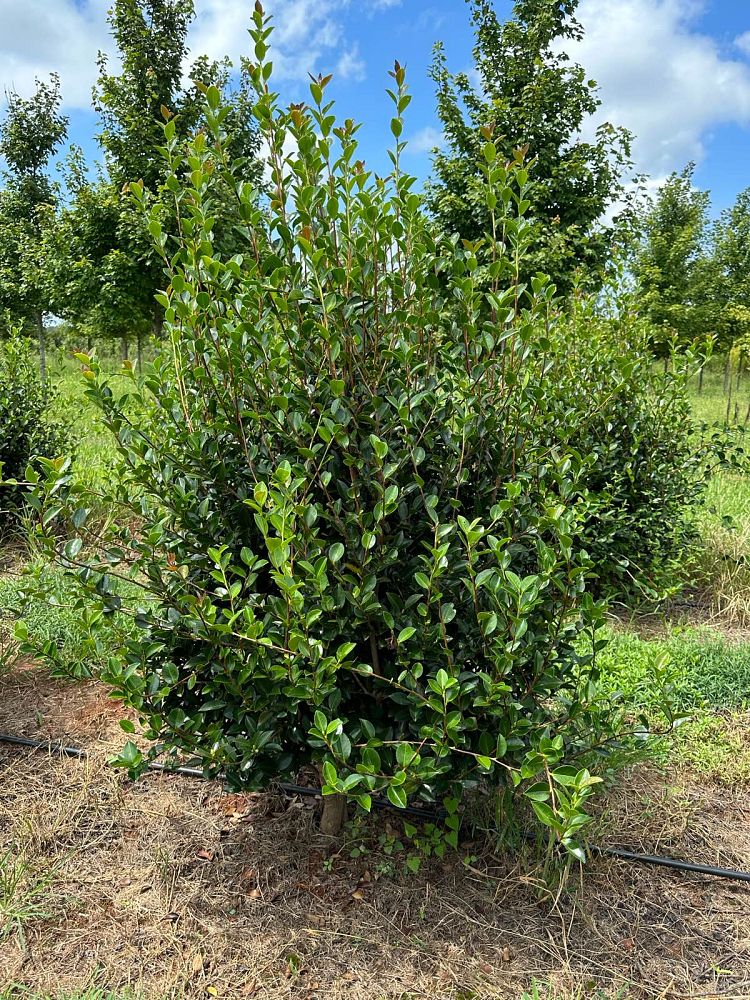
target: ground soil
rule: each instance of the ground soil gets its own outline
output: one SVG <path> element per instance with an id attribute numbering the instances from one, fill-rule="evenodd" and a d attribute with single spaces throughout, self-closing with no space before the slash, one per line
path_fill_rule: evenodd
<path id="1" fill-rule="evenodd" d="M 218 784 L 153 773 L 134 784 L 105 763 L 113 748 L 122 743 L 121 710 L 98 685 L 51 681 L 42 670 L 21 666 L 0 682 L 0 730 L 87 746 L 90 758 L 78 760 L 0 745 L 0 848 L 24 877 L 11 894 L 0 877 L 0 916 L 7 932 L 0 942 L 0 986 L 13 983 L 54 994 L 94 985 L 154 998 L 286 998 L 339 1000 L 519 998 L 534 978 L 551 986 L 550 998 L 750 998 L 750 885 L 596 859 L 558 891 L 546 890 L 531 857 L 498 856 L 477 840 L 444 862 L 428 862 L 417 875 L 405 874 L 402 859 L 384 854 L 376 844 L 400 836 L 395 814 L 382 815 L 356 837 L 365 849 L 352 859 L 352 842 L 323 841 L 317 832 L 315 800 L 288 799 L 279 794 L 230 795 Z M 750 793 L 747 788 L 719 792 L 686 774 L 663 774 L 645 766 L 629 775 L 608 797 L 598 835 L 623 846 L 734 867 L 750 868 Z M 10 918 L 33 886 L 46 883 L 41 913 L 16 928 Z"/>

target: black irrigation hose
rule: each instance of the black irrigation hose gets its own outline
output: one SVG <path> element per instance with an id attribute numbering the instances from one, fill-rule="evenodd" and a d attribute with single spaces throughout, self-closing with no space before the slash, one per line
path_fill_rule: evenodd
<path id="1" fill-rule="evenodd" d="M 690 872 L 746 882 L 750 882 L 750 872 L 746 872 L 709 866 L 690 862 L 686 862 L 662 856 L 643 855 L 619 848 L 594 847 L 593 851 L 598 854 L 611 856 L 637 863 L 664 867 L 676 870 Z"/>
<path id="2" fill-rule="evenodd" d="M 40 741 L 8 734 L 0 733 L 0 742 L 35 749 L 42 749 L 73 758 L 84 759 L 88 757 L 88 752 L 83 749 L 67 746 L 51 741 Z M 158 762 L 150 762 L 146 765 L 148 770 L 204 780 L 206 775 L 201 769 L 181 766 L 174 767 Z M 397 810 L 401 813 L 425 820 L 437 820 L 444 814 L 444 810 L 437 810 L 406 806 Z M 319 789 L 303 786 L 280 783 L 278 786 L 284 794 L 321 798 L 321 793 Z M 373 807 L 380 809 L 395 809 L 387 799 L 374 797 L 372 801 Z"/>
<path id="3" fill-rule="evenodd" d="M 618 848 L 593 846 L 592 851 L 598 855 L 615 857 L 629 862 L 664 867 L 669 869 L 746 882 L 750 883 L 750 872 L 746 872 L 683 861 L 662 856 L 645 855 Z M 0 733 L 0 742 L 35 749 L 45 749 L 73 758 L 84 759 L 89 756 L 86 750 L 51 742 L 39 741 L 23 737 Z M 188 767 L 179 767 L 173 768 L 159 762 L 152 762 L 148 764 L 148 770 L 177 774 L 181 776 L 204 779 L 204 774 L 200 769 Z M 286 794 L 320 798 L 322 794 L 318 789 L 303 786 L 280 784 L 280 788 Z M 399 813 L 415 816 L 427 820 L 436 820 L 441 815 L 438 811 L 414 807 L 398 808 Z M 384 809 L 394 808 L 388 800 L 374 798 L 373 806 Z"/>

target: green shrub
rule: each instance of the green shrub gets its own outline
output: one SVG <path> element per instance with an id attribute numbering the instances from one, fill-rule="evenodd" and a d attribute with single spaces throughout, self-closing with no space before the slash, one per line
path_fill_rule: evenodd
<path id="1" fill-rule="evenodd" d="M 545 419 L 554 430 L 554 444 L 580 456 L 585 469 L 582 480 L 586 493 L 587 507 L 582 536 L 594 564 L 592 588 L 596 594 L 624 602 L 665 597 L 684 584 L 683 566 L 698 537 L 694 512 L 704 501 L 709 450 L 698 442 L 688 396 L 688 383 L 701 358 L 693 349 L 673 355 L 668 372 L 653 364 L 649 327 L 639 319 L 631 298 L 613 292 L 606 306 L 587 299 L 574 302 L 569 315 L 561 319 L 553 362 L 558 390 L 546 397 Z M 581 395 L 588 407 L 581 413 Z"/>
<path id="2" fill-rule="evenodd" d="M 518 284 L 529 180 L 522 158 L 500 163 L 491 140 L 484 147 L 487 204 L 494 220 L 489 290 L 477 281 L 477 249 L 434 234 L 400 162 L 402 114 L 409 102 L 401 66 L 394 69 L 393 170 L 387 179 L 370 174 L 356 157 L 355 124 L 335 122 L 322 79 L 311 84 L 312 106 L 282 109 L 268 86 L 267 23 L 258 7 L 254 16 L 256 115 L 268 144 L 271 196 L 267 204 L 235 171 L 224 150 L 219 94 L 207 91 L 207 129 L 184 152 L 167 124 L 166 148 L 181 237 L 174 245 L 153 217 L 151 228 L 169 275 L 163 301 L 171 353 L 132 378 L 130 397 L 115 394 L 95 359 L 84 357 L 89 398 L 99 407 L 122 459 L 122 478 L 111 505 L 122 513 L 93 547 L 86 533 L 89 498 L 67 463 L 53 462 L 31 501 L 39 513 L 38 536 L 78 579 L 88 607 L 137 611 L 141 632 L 104 674 L 118 696 L 138 710 L 156 747 L 197 756 L 207 772 L 257 786 L 315 764 L 330 802 L 344 794 L 368 809 L 376 792 L 402 807 L 413 794 L 446 802 L 449 843 L 456 843 L 456 801 L 464 786 L 500 787 L 507 804 L 516 791 L 577 857 L 583 804 L 597 781 L 585 768 L 590 746 L 606 747 L 611 713 L 597 704 L 590 657 L 576 646 L 583 629 L 595 632 L 602 611 L 584 591 L 591 563 L 575 540 L 587 515 L 582 460 L 554 444 L 569 434 L 548 420 L 575 421 L 592 402 L 586 397 L 575 413 L 547 406 L 558 377 L 549 364 L 553 290 L 541 275 L 528 290 Z M 213 193 L 228 182 L 237 193 L 247 252 L 230 258 L 220 256 L 211 238 L 222 203 Z M 61 550 L 45 524 L 47 507 L 64 508 L 72 535 Z M 139 582 L 149 599 L 140 610 L 124 608 L 118 577 Z M 120 761 L 137 771 L 144 759 L 130 743 Z"/>
<path id="3" fill-rule="evenodd" d="M 67 443 L 62 424 L 50 416 L 50 394 L 42 382 L 35 352 L 30 341 L 12 334 L 8 339 L 0 342 L 0 476 L 4 480 L 23 480 L 28 463 L 36 456 L 54 456 L 65 450 Z M 18 512 L 22 494 L 18 487 L 0 484 L 0 533 L 9 528 Z"/>

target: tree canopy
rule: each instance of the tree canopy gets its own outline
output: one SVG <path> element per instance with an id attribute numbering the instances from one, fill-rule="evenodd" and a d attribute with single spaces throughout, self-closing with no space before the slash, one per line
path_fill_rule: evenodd
<path id="1" fill-rule="evenodd" d="M 37 81 L 34 95 L 25 99 L 16 92 L 8 92 L 6 114 L 0 126 L 0 154 L 5 158 L 4 185 L 0 193 L 0 313 L 9 314 L 14 322 L 24 327 L 36 329 L 40 340 L 42 376 L 45 370 L 44 315 L 50 309 L 49 286 L 45 278 L 48 262 L 44 253 L 43 231 L 57 203 L 58 192 L 48 173 L 50 161 L 66 138 L 68 121 L 62 113 L 59 79 L 53 74 L 48 82 Z"/>
<path id="2" fill-rule="evenodd" d="M 531 273 L 541 270 L 550 275 L 562 293 L 570 289 L 575 271 L 582 268 L 595 283 L 610 256 L 614 231 L 603 216 L 623 192 L 622 177 L 630 162 L 630 134 L 624 129 L 601 123 L 590 141 L 581 135 L 600 105 L 595 82 L 561 50 L 566 41 L 580 39 L 583 30 L 574 17 L 579 0 L 517 0 L 511 19 L 502 23 L 490 0 L 468 0 L 475 33 L 474 61 L 480 84 L 475 87 L 466 73 L 451 74 L 442 45 L 437 44 L 431 74 L 437 86 L 438 111 L 447 146 L 436 154 L 429 196 L 431 210 L 443 228 L 473 242 L 487 230 L 490 210 L 483 199 L 480 169 L 482 146 L 490 137 L 507 161 L 521 148 L 533 167 L 534 186 L 531 210 L 536 222 L 528 264 Z"/>
<path id="3" fill-rule="evenodd" d="M 715 296 L 715 270 L 710 254 L 708 217 L 710 194 L 694 187 L 695 164 L 690 163 L 682 172 L 673 172 L 648 201 L 642 229 L 642 238 L 635 255 L 634 270 L 642 307 L 652 324 L 664 334 L 656 346 L 662 345 L 674 335 L 685 341 L 707 333 L 717 318 L 710 303 Z"/>

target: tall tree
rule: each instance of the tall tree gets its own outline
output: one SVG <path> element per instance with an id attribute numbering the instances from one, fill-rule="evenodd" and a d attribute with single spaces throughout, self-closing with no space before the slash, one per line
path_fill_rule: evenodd
<path id="1" fill-rule="evenodd" d="M 105 171 L 90 183 L 80 156 L 75 154 L 69 165 L 69 185 L 74 193 L 72 205 L 63 215 L 61 230 L 57 233 L 60 312 L 91 331 L 121 337 L 126 351 L 129 338 L 136 337 L 139 355 L 142 335 L 161 329 L 162 310 L 155 301 L 155 293 L 164 284 L 162 265 L 156 255 L 144 216 L 128 195 L 128 185 L 141 180 L 151 200 L 160 203 L 165 229 L 169 231 L 173 210 L 169 198 L 161 189 L 168 170 L 163 155 L 165 117 L 174 117 L 179 136 L 186 139 L 201 127 L 205 104 L 200 90 L 213 83 L 226 93 L 230 88 L 230 65 L 199 58 L 190 71 L 191 85 L 183 86 L 183 75 L 189 54 L 187 33 L 194 16 L 193 0 L 116 0 L 109 14 L 110 29 L 119 54 L 119 69 L 113 72 L 105 55 L 99 55 L 99 79 L 94 94 L 94 106 L 100 115 L 101 128 L 98 138 L 104 153 Z M 257 131 L 245 114 L 247 79 L 241 74 L 239 86 L 232 95 L 232 111 L 225 125 L 232 135 L 234 156 L 247 159 L 249 176 L 258 172 L 254 158 L 258 148 Z"/>
<path id="2" fill-rule="evenodd" d="M 44 317 L 50 306 L 47 282 L 43 279 L 46 268 L 42 235 L 55 211 L 58 193 L 48 174 L 49 162 L 66 138 L 68 121 L 62 113 L 59 79 L 53 74 L 49 82 L 37 81 L 35 93 L 26 100 L 14 91 L 7 94 L 7 110 L 0 128 L 0 154 L 5 158 L 4 187 L 0 193 L 0 312 L 7 312 L 16 323 L 36 330 L 39 341 L 42 378 L 46 378 L 46 357 Z"/>
<path id="3" fill-rule="evenodd" d="M 683 342 L 707 334 L 715 320 L 714 310 L 716 274 L 708 249 L 708 217 L 710 194 L 694 187 L 694 166 L 691 162 L 683 171 L 671 174 L 649 201 L 643 223 L 641 243 L 636 252 L 633 269 L 643 309 L 658 332 L 655 346 L 659 351 L 675 333 Z"/>
<path id="4" fill-rule="evenodd" d="M 580 137 L 585 122 L 601 107 L 595 84 L 560 48 L 567 41 L 580 39 L 583 30 L 574 17 L 579 0 L 516 0 L 511 20 L 501 22 L 490 0 L 467 0 L 475 33 L 474 59 L 480 87 L 475 88 L 466 73 L 450 74 L 442 46 L 437 44 L 431 74 L 437 86 L 437 106 L 447 146 L 436 154 L 429 194 L 430 208 L 443 228 L 473 241 L 489 230 L 489 212 L 481 192 L 478 164 L 488 135 L 509 161 L 517 149 L 526 147 L 536 181 L 531 212 L 537 223 L 528 269 L 549 273 L 563 294 L 571 288 L 575 271 L 582 269 L 595 279 L 611 254 L 612 226 L 602 222 L 607 209 L 623 194 L 622 177 L 630 162 L 630 135 L 625 129 L 602 123 L 591 142 Z"/>
<path id="5" fill-rule="evenodd" d="M 723 211 L 713 230 L 713 259 L 717 276 L 716 293 L 721 309 L 721 335 L 725 345 L 729 346 L 740 339 L 750 337 L 750 187 L 739 193 L 734 206 Z"/>

